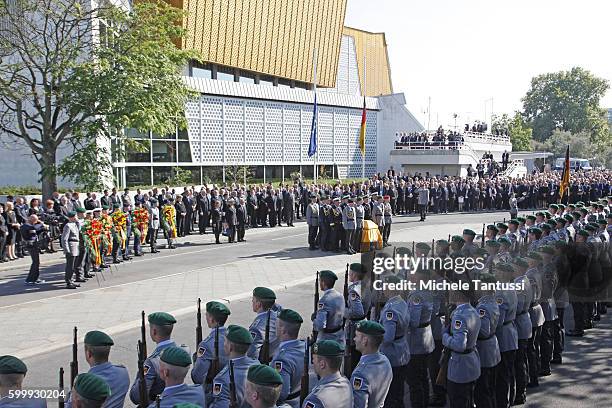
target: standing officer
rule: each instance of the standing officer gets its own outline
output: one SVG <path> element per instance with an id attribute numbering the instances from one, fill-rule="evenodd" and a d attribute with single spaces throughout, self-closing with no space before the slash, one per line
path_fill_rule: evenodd
<path id="1" fill-rule="evenodd" d="M 225 221 L 228 227 L 228 232 L 227 230 L 228 238 L 228 243 L 234 243 L 236 238 L 236 230 L 237 220 L 235 204 L 235 200 L 231 197 L 228 201 L 228 205 L 227 209 L 225 213 Z"/>
<path id="2" fill-rule="evenodd" d="M 110 387 L 111 393 L 105 403 L 105 407 L 110 408 L 120 408 L 124 406 L 124 400 L 129 388 L 130 383 L 128 371 L 123 365 L 113 365 L 109 360 L 109 356 L 111 348 L 114 344 L 112 338 L 105 333 L 100 331 L 90 331 L 85 335 L 84 344 L 85 358 L 90 367 L 88 373 L 94 374 L 102 378 Z M 65 405 L 68 408 L 72 408 L 71 399 L 67 398 Z"/>
<path id="3" fill-rule="evenodd" d="M 350 352 L 352 356 L 353 367 L 357 364 L 359 356 L 358 352 L 355 348 L 355 344 L 353 340 L 355 331 L 355 325 L 366 318 L 366 313 L 370 310 L 371 294 L 369 286 L 363 283 L 366 271 L 361 263 L 352 263 L 349 268 L 349 278 L 347 307 L 345 311 L 345 315 L 347 320 L 346 340 L 346 346 L 351 348 Z"/>
<path id="4" fill-rule="evenodd" d="M 429 204 L 429 189 L 421 182 L 416 192 L 418 195 L 418 205 L 420 216 L 420 221 L 425 221 L 427 213 L 427 208 Z"/>
<path id="5" fill-rule="evenodd" d="M 268 366 L 258 364 L 248 367 L 245 389 L 245 395 L 244 402 L 253 408 L 268 408 L 281 406 L 277 404 L 281 391 L 283 380 L 277 371 Z"/>
<path id="6" fill-rule="evenodd" d="M 158 253 L 159 251 L 156 244 L 157 240 L 158 231 L 160 227 L 160 216 L 157 199 L 152 198 L 150 199 L 151 205 L 149 211 L 149 215 L 150 223 L 149 228 L 151 253 Z"/>
<path id="7" fill-rule="evenodd" d="M 66 258 L 65 275 L 66 289 L 75 289 L 78 287 L 72 281 L 72 277 L 77 266 L 76 262 L 79 255 L 80 229 L 76 217 L 76 211 L 71 211 L 67 214 L 69 221 L 64 226 L 61 237 L 61 244 Z"/>
<path id="8" fill-rule="evenodd" d="M 223 344 L 226 332 L 225 324 L 228 318 L 231 313 L 228 307 L 222 303 L 215 301 L 206 302 L 206 310 L 205 315 L 207 326 L 212 330 L 209 334 L 198 346 L 195 362 L 191 374 L 192 381 L 196 384 L 205 384 L 206 392 L 210 392 L 210 388 L 213 378 L 217 373 L 210 372 L 214 359 L 218 353 L 218 368 L 221 369 L 227 364 L 227 356 L 224 352 L 224 348 Z M 218 339 L 218 344 L 215 344 L 215 339 Z"/>
<path id="9" fill-rule="evenodd" d="M 382 196 L 375 195 L 377 196 L 373 196 L 372 220 L 378 227 L 380 233 L 384 240 L 384 228 L 385 224 L 384 211 L 384 206 Z"/>
<path id="10" fill-rule="evenodd" d="M 150 402 L 164 390 L 165 384 L 163 380 L 160 376 L 160 356 L 165 349 L 176 346 L 175 342 L 171 338 L 172 331 L 176 320 L 172 315 L 164 312 L 156 312 L 148 315 L 150 337 L 157 345 L 155 349 L 147 358 L 144 363 L 144 370 L 146 386 Z M 139 391 L 140 383 L 140 379 L 137 375 L 130 391 L 130 400 L 135 404 L 140 404 L 140 395 Z"/>
<path id="11" fill-rule="evenodd" d="M 331 208 L 329 205 L 329 199 L 326 195 L 321 195 L 321 203 L 319 207 L 319 235 L 318 240 L 319 248 L 325 252 L 330 250 L 330 240 L 331 228 L 330 223 L 332 222 L 330 216 Z"/>
<path id="12" fill-rule="evenodd" d="M 160 357 L 159 370 L 161 379 L 165 385 L 164 389 L 160 396 L 160 401 L 158 405 L 155 400 L 148 406 L 151 408 L 172 408 L 179 403 L 188 403 L 203 407 L 206 407 L 204 392 L 202 387 L 198 385 L 188 385 L 184 383 L 185 378 L 189 370 L 191 363 L 191 359 L 189 353 L 180 347 L 173 346 L 165 348 Z"/>
<path id="13" fill-rule="evenodd" d="M 391 245 L 388 242 L 390 236 L 393 212 L 393 209 L 390 203 L 390 198 L 388 195 L 384 197 L 383 209 L 384 221 L 383 246 L 387 246 Z"/>
<path id="14" fill-rule="evenodd" d="M 353 247 L 357 252 L 361 252 L 361 244 L 363 227 L 365 212 L 364 214 L 363 198 L 359 195 L 356 200 L 355 210 L 355 214 L 356 226 Z"/>
<path id="15" fill-rule="evenodd" d="M 244 239 L 247 220 L 247 212 L 244 198 L 240 196 L 239 200 L 239 204 L 236 208 L 237 226 L 237 242 L 242 242 L 247 241 Z"/>
<path id="16" fill-rule="evenodd" d="M 319 382 L 311 391 L 303 402 L 302 408 L 326 408 L 353 407 L 353 397 L 349 380 L 342 376 L 339 371 L 343 360 L 344 348 L 340 343 L 332 340 L 323 340 L 316 343 L 312 346 L 313 360 L 313 367 L 315 372 L 320 378 Z"/>
<path id="17" fill-rule="evenodd" d="M 464 229 L 462 233 L 462 237 L 464 241 L 463 248 L 462 246 L 461 252 L 464 257 L 473 257 L 476 253 L 477 246 L 473 243 L 476 234 L 473 230 L 469 229 Z"/>
<path id="18" fill-rule="evenodd" d="M 451 351 L 451 355 L 448 363 L 447 380 L 447 393 L 451 408 L 471 408 L 473 404 L 475 382 L 481 374 L 480 361 L 475 349 L 481 322 L 478 313 L 470 304 L 470 297 L 461 291 L 451 291 L 449 300 L 457 305 L 450 318 L 448 331 L 444 332 L 442 341 L 444 346 Z"/>
<path id="19" fill-rule="evenodd" d="M 71 405 L 75 408 L 101 408 L 111 394 L 111 390 L 108 384 L 100 377 L 91 373 L 85 373 L 77 376 L 74 383 L 71 393 Z"/>
<path id="20" fill-rule="evenodd" d="M 252 324 L 250 325 L 249 330 L 253 340 L 251 345 L 247 353 L 249 357 L 258 359 L 265 337 L 266 326 L 268 321 L 268 314 L 270 319 L 269 328 L 269 338 L 270 346 L 269 348 L 270 356 L 274 355 L 278 347 L 279 341 L 276 334 L 277 312 L 273 309 L 276 299 L 276 295 L 271 289 L 264 287 L 255 287 L 252 293 L 252 309 L 257 315 Z"/>
<path id="21" fill-rule="evenodd" d="M 310 250 L 314 250 L 318 248 L 317 241 L 317 235 L 319 227 L 319 206 L 316 195 L 313 193 L 310 197 L 310 203 L 306 210 L 306 220 L 308 227 L 308 242 Z"/>
<path id="22" fill-rule="evenodd" d="M 305 346 L 304 341 L 298 339 L 300 328 L 303 321 L 302 317 L 296 312 L 290 309 L 283 309 L 279 314 L 276 329 L 277 337 L 280 341 L 278 350 L 274 355 L 270 364 L 280 375 L 282 379 L 282 386 L 279 397 L 277 396 L 279 403 L 285 403 L 293 408 L 299 408 L 299 399 L 301 387 L 301 379 L 304 367 L 304 358 Z"/>
<path id="23" fill-rule="evenodd" d="M 354 408 L 369 408 L 382 407 L 385 401 L 393 376 L 392 368 L 388 358 L 379 351 L 380 346 L 383 340 L 385 331 L 384 327 L 379 323 L 372 321 L 364 320 L 356 324 L 355 344 L 361 355 L 358 365 L 352 373 L 351 379 L 351 383 L 353 387 Z"/>
<path id="24" fill-rule="evenodd" d="M 313 330 L 318 332 L 318 341 L 323 340 L 333 340 L 339 343 L 344 343 L 343 319 L 345 312 L 345 301 L 343 295 L 334 289 L 334 285 L 338 278 L 336 274 L 329 270 L 324 270 L 320 272 L 319 287 L 323 293 L 317 306 L 317 311 L 312 315 L 313 323 Z"/>
<path id="25" fill-rule="evenodd" d="M 355 220 L 356 214 L 353 200 L 349 198 L 348 201 L 348 205 L 345 206 L 342 211 L 342 222 L 343 228 L 345 232 L 345 236 L 344 240 L 346 246 L 347 254 L 351 255 L 356 253 L 353 248 L 356 224 Z"/>
<path id="26" fill-rule="evenodd" d="M 514 401 L 514 405 L 520 405 L 525 403 L 526 399 L 526 387 L 529 380 L 529 376 L 527 359 L 529 339 L 532 337 L 532 326 L 529 314 L 529 310 L 532 303 L 534 294 L 529 280 L 524 274 L 529 266 L 523 258 L 515 258 L 514 263 L 514 282 L 522 286 L 523 290 L 516 290 L 517 296 L 517 305 L 515 321 L 517 330 L 518 344 L 514 364 L 516 389 Z"/>
<path id="27" fill-rule="evenodd" d="M 46 408 L 47 404 L 45 399 L 33 398 L 29 398 L 25 396 L 19 396 L 9 397 L 10 392 L 22 391 L 23 382 L 27 372 L 27 367 L 19 358 L 8 355 L 0 356 L 0 406 L 5 407 L 12 407 L 17 408 L 21 407 L 36 408 Z"/>
<path id="28" fill-rule="evenodd" d="M 212 395 L 207 400 L 207 406 L 210 408 L 225 408 L 229 407 L 230 399 L 230 361 L 232 362 L 234 378 L 236 401 L 238 407 L 244 406 L 245 395 L 244 394 L 245 380 L 247 376 L 247 372 L 250 366 L 259 364 L 257 360 L 246 356 L 246 352 L 250 347 L 253 340 L 249 331 L 240 326 L 234 325 L 229 325 L 227 329 L 224 345 L 224 351 L 228 358 L 228 363 L 217 375 L 213 380 Z"/>

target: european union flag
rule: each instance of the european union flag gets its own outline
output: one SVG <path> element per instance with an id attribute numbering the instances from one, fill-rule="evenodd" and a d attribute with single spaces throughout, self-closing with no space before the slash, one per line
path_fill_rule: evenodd
<path id="1" fill-rule="evenodd" d="M 311 157 L 316 154 L 317 148 L 317 125 L 318 127 L 317 120 L 317 97 L 315 92 L 315 94 L 312 123 L 311 128 L 310 143 L 309 145 L 308 156 Z"/>

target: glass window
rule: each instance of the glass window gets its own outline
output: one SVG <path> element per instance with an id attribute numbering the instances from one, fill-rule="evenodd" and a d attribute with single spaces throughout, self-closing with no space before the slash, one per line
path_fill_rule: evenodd
<path id="1" fill-rule="evenodd" d="M 190 142 L 180 141 L 178 143 L 178 161 L 181 162 L 192 162 L 192 159 L 190 147 Z"/>
<path id="2" fill-rule="evenodd" d="M 176 162 L 176 141 L 153 141 L 153 153 L 152 158 L 153 162 Z"/>
<path id="3" fill-rule="evenodd" d="M 212 77 L 212 72 L 209 68 L 204 68 L 194 67 L 196 66 L 192 67 L 192 77 L 202 78 L 211 79 Z"/>
<path id="4" fill-rule="evenodd" d="M 197 166 L 198 167 L 185 166 L 183 167 L 176 167 L 182 171 L 188 171 L 190 174 L 190 178 L 187 184 L 199 185 L 200 183 L 200 179 L 201 167 Z M 199 192 L 199 189 L 196 191 Z"/>
<path id="5" fill-rule="evenodd" d="M 152 132 L 152 138 L 155 139 L 176 139 L 176 131 L 170 134 L 162 135 Z"/>
<path id="6" fill-rule="evenodd" d="M 218 80 L 229 81 L 233 82 L 234 80 L 234 75 L 233 73 L 229 73 L 218 71 L 217 76 L 217 78 Z"/>
<path id="7" fill-rule="evenodd" d="M 143 141 L 138 142 L 133 140 L 131 143 L 126 143 L 126 156 L 127 162 L 147 162 L 147 163 L 151 161 L 150 152 L 150 140 Z"/>
<path id="8" fill-rule="evenodd" d="M 168 180 L 172 177 L 172 172 L 171 167 L 155 167 L 154 165 L 153 170 L 153 185 L 159 185 L 166 184 Z"/>
<path id="9" fill-rule="evenodd" d="M 127 187 L 138 186 L 151 186 L 151 168 L 147 166 L 148 167 L 126 167 L 126 177 Z"/>
<path id="10" fill-rule="evenodd" d="M 188 133 L 187 129 L 181 130 L 180 128 L 178 131 L 178 139 L 184 140 L 188 140 Z"/>
<path id="11" fill-rule="evenodd" d="M 291 86 L 291 84 L 289 80 L 283 79 L 279 79 L 278 82 L 278 86 L 281 87 L 286 88 L 290 88 Z"/>
<path id="12" fill-rule="evenodd" d="M 149 139 L 149 132 L 141 132 L 136 129 L 132 128 L 128 128 L 125 130 L 127 138 L 140 139 Z"/>
<path id="13" fill-rule="evenodd" d="M 255 82 L 255 75 L 252 74 L 244 71 L 241 71 L 240 73 L 239 82 L 244 83 L 254 84 Z"/>
<path id="14" fill-rule="evenodd" d="M 272 86 L 274 85 L 273 80 L 273 78 L 269 76 L 260 76 L 259 84 L 261 85 L 268 86 Z"/>

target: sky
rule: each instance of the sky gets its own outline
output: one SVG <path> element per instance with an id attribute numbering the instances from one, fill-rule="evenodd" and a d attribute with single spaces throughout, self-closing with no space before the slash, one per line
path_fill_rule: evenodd
<path id="1" fill-rule="evenodd" d="M 425 127 L 436 128 L 438 124 L 448 129 L 454 125 L 453 113 L 458 114 L 457 126 L 477 120 L 489 120 L 492 111 L 496 114 L 511 113 L 522 108 L 521 99 L 529 89 L 531 79 L 540 74 L 570 69 L 574 66 L 580 66 L 612 83 L 612 1 L 602 0 L 504 0 L 349 0 L 344 25 L 374 32 L 385 32 L 394 92 L 404 92 L 409 109 Z M 601 101 L 602 108 L 612 108 L 612 90 Z M 426 114 L 431 97 L 431 115 Z"/>

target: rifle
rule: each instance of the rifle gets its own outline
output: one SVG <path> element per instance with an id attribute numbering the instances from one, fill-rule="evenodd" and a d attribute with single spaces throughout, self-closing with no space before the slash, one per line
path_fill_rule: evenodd
<path id="1" fill-rule="evenodd" d="M 483 224 L 481 240 L 481 248 L 484 248 L 485 244 L 485 224 Z"/>
<path id="2" fill-rule="evenodd" d="M 144 345 L 140 339 L 137 344 L 138 360 L 138 374 L 139 384 L 139 397 L 140 401 L 139 406 L 142 407 L 146 407 L 149 405 L 149 401 L 144 370 L 144 363 L 146 356 L 144 350 Z"/>
<path id="3" fill-rule="evenodd" d="M 441 386 L 446 386 L 447 381 L 447 377 L 448 365 L 451 355 L 452 351 L 450 348 L 444 347 L 440 364 L 440 367 L 436 379 L 436 385 Z M 450 303 L 447 307 L 447 315 L 446 317 L 447 321 L 445 322 L 446 330 L 450 330 L 451 318 L 451 307 Z"/>
<path id="4" fill-rule="evenodd" d="M 157 395 L 155 401 L 156 408 L 160 408 L 160 395 Z"/>
<path id="5" fill-rule="evenodd" d="M 262 346 L 260 350 L 259 356 L 259 360 L 261 364 L 268 365 L 270 361 L 270 324 L 271 310 L 267 310 L 267 319 L 265 329 L 265 334 Z"/>
<path id="6" fill-rule="evenodd" d="M 350 335 L 351 330 L 349 325 L 349 329 L 346 338 L 346 344 L 343 358 L 344 374 L 347 378 L 351 378 L 352 370 L 352 351 Z"/>
<path id="7" fill-rule="evenodd" d="M 349 300 L 348 302 L 349 296 L 348 282 L 349 280 L 349 265 L 348 263 L 346 264 L 345 279 L 343 291 L 343 295 L 345 303 L 345 308 L 348 309 L 349 305 Z M 343 327 L 344 329 L 346 322 L 346 318 L 343 318 L 342 328 Z"/>
<path id="8" fill-rule="evenodd" d="M 141 313 L 141 338 L 143 354 L 145 355 L 145 357 L 148 355 L 147 351 L 146 336 L 145 315 L 144 309 Z"/>
<path id="9" fill-rule="evenodd" d="M 64 395 L 63 396 L 64 388 L 64 371 L 63 367 L 60 367 L 59 372 L 59 383 L 58 404 L 58 408 L 64 408 L 65 404 Z"/>
<path id="10" fill-rule="evenodd" d="M 304 401 L 308 395 L 309 391 L 309 365 L 310 353 L 309 349 L 310 341 L 310 337 L 308 337 L 305 342 L 305 347 L 304 362 L 303 373 L 301 379 L 300 402 L 300 406 L 302 406 Z"/>
<path id="11" fill-rule="evenodd" d="M 432 250 L 431 254 L 431 257 L 435 257 L 435 239 L 432 239 L 432 244 L 431 249 L 432 247 L 431 252 Z"/>
<path id="12" fill-rule="evenodd" d="M 318 311 L 319 295 L 319 271 L 317 271 L 316 274 L 315 288 L 314 301 L 314 314 L 316 317 L 317 309 Z M 314 328 L 314 324 L 313 326 L 312 339 L 313 343 L 316 343 L 318 333 Z"/>
<path id="13" fill-rule="evenodd" d="M 219 359 L 219 329 L 218 324 L 215 330 L 214 349 L 212 362 L 207 374 L 206 383 L 211 385 L 216 375 L 220 372 Z"/>
<path id="14" fill-rule="evenodd" d="M 236 393 L 236 386 L 234 376 L 234 364 L 232 360 L 230 360 L 229 363 L 229 388 L 230 386 L 229 393 L 230 399 L 229 408 L 238 408 L 237 398 Z"/>
<path id="15" fill-rule="evenodd" d="M 202 325 L 201 304 L 201 300 L 202 299 L 198 298 L 197 303 L 196 334 L 196 349 L 198 348 L 200 343 L 201 343 L 203 338 Z"/>
<path id="16" fill-rule="evenodd" d="M 70 362 L 71 378 L 71 388 L 74 384 L 74 382 L 78 374 L 78 359 L 77 336 L 77 328 L 75 325 L 73 333 L 72 357 L 72 361 Z"/>

